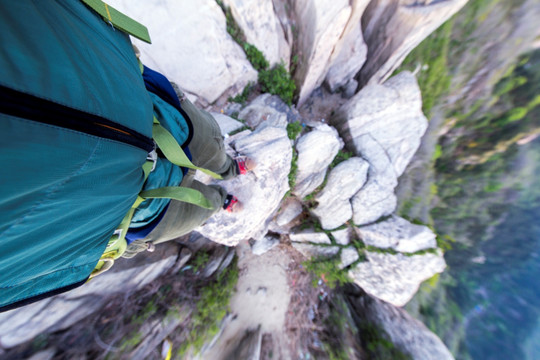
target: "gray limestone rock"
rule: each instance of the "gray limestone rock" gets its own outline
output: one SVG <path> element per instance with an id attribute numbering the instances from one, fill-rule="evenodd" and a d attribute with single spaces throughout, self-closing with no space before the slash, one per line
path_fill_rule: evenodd
<path id="1" fill-rule="evenodd" d="M 226 136 L 230 133 L 243 127 L 245 125 L 239 121 L 232 118 L 226 115 L 219 113 L 212 112 L 211 114 L 216 120 L 221 130 L 221 135 Z"/>
<path id="2" fill-rule="evenodd" d="M 211 255 L 202 272 L 203 277 L 207 278 L 213 275 L 220 267 L 220 266 L 228 256 L 231 252 L 234 257 L 234 250 L 228 247 L 224 246 L 218 246 Z"/>
<path id="3" fill-rule="evenodd" d="M 55 348 L 48 348 L 48 349 L 41 351 L 35 354 L 26 360 L 52 360 L 54 357 L 57 351 Z"/>
<path id="4" fill-rule="evenodd" d="M 392 248 L 400 252 L 413 253 L 418 251 L 436 247 L 436 235 L 426 226 L 413 224 L 403 218 L 393 215 L 387 220 L 370 225 L 356 228 L 356 232 L 365 244 L 374 246 L 380 248 Z"/>
<path id="5" fill-rule="evenodd" d="M 176 264 L 172 271 L 174 272 L 172 273 L 178 273 L 191 258 L 193 253 L 192 252 L 189 248 L 185 247 L 184 246 L 181 250 Z"/>
<path id="6" fill-rule="evenodd" d="M 354 282 L 371 295 L 385 301 L 397 306 L 404 306 L 414 295 L 422 282 L 430 278 L 437 273 L 441 273 L 445 269 L 446 265 L 441 251 L 440 250 L 435 254 L 428 254 L 408 256 L 399 253 L 395 255 L 391 254 L 366 251 L 367 261 L 358 264 L 348 272 Z"/>
<path id="7" fill-rule="evenodd" d="M 292 222 L 296 218 L 303 212 L 302 203 L 296 199 L 292 197 L 287 199 L 282 203 L 280 211 L 276 217 L 276 222 L 278 226 L 284 226 Z"/>
<path id="8" fill-rule="evenodd" d="M 234 248 L 231 248 L 226 256 L 220 265 L 216 273 L 217 275 L 221 274 L 224 270 L 228 268 L 231 264 L 236 255 L 236 252 Z"/>
<path id="9" fill-rule="evenodd" d="M 140 48 L 142 62 L 178 83 L 183 90 L 195 94 L 207 103 L 212 103 L 225 93 L 238 93 L 250 82 L 257 82 L 257 73 L 247 59 L 243 50 L 230 36 L 226 30 L 226 20 L 222 10 L 214 0 L 187 0 L 183 1 L 165 0 L 150 0 L 139 3 L 127 0 L 110 0 L 109 4 L 148 27 L 153 43 L 149 44 L 133 39 L 134 43 Z"/>
<path id="10" fill-rule="evenodd" d="M 359 255 L 357 250 L 353 247 L 346 247 L 341 250 L 339 268 L 342 269 L 350 265 L 359 259 Z"/>
<path id="11" fill-rule="evenodd" d="M 383 85 L 371 85 L 366 87 L 352 98 L 338 110 L 332 120 L 348 147 L 368 161 L 370 165 L 367 184 L 355 195 L 352 201 L 355 225 L 363 225 L 377 220 L 382 216 L 390 215 L 394 210 L 397 201 L 393 192 L 397 183 L 397 179 L 403 172 L 418 148 L 422 137 L 427 127 L 427 120 L 422 113 L 421 104 L 421 95 L 416 80 L 410 72 L 403 72 L 389 80 Z"/>
<path id="12" fill-rule="evenodd" d="M 354 224 L 359 225 L 369 224 L 376 221 L 382 217 L 393 213 L 397 204 L 397 199 L 393 191 L 385 187 L 378 184 L 376 180 L 370 179 L 366 185 L 353 197 L 351 201 L 354 215 L 353 220 Z"/>
<path id="13" fill-rule="evenodd" d="M 298 153 L 298 158 L 297 162 L 298 168 L 295 187 L 293 193 L 301 199 L 313 191 L 324 181 L 326 170 L 338 152 L 343 147 L 343 143 L 335 129 L 325 124 L 318 126 L 312 131 L 300 137 L 296 145 L 296 149 Z"/>
<path id="14" fill-rule="evenodd" d="M 394 0 L 390 1 L 383 1 L 371 2 L 365 11 L 362 18 L 364 39 L 369 49 L 369 55 L 358 77 L 361 86 L 368 84 L 381 83 L 389 77 L 402 62 L 408 54 L 412 50 L 423 40 L 449 18 L 464 6 L 468 0 L 423 1 L 413 0 Z"/>
<path id="15" fill-rule="evenodd" d="M 267 123 L 277 127 L 286 127 L 287 123 L 300 120 L 300 115 L 296 110 L 291 108 L 276 95 L 266 94 L 262 94 L 255 99 L 239 113 L 238 118 L 246 122 L 247 125 L 253 128 L 258 126 L 262 123 Z"/>
<path id="16" fill-rule="evenodd" d="M 178 246 L 172 242 L 158 245 L 154 253 L 142 253 L 132 259 L 118 259 L 112 269 L 93 279 L 89 282 L 71 291 L 16 309 L 0 314 L 0 342 L 3 347 L 10 348 L 30 340 L 39 334 L 63 330 L 99 310 L 104 304 L 108 296 L 118 293 L 124 293 L 134 291 L 143 287 L 153 281 L 175 264 L 178 253 Z"/>
<path id="17" fill-rule="evenodd" d="M 308 229 L 297 233 L 289 233 L 289 237 L 292 242 L 308 243 L 321 244 L 331 244 L 331 241 L 327 234 L 323 232 L 316 232 L 312 229 Z"/>
<path id="18" fill-rule="evenodd" d="M 141 342 L 133 352 L 129 354 L 129 358 L 134 360 L 143 359 L 149 359 L 151 354 L 173 331 L 189 317 L 190 313 L 187 309 L 181 308 L 179 311 L 171 312 L 165 317 L 154 325 L 142 339 Z"/>
<path id="19" fill-rule="evenodd" d="M 340 88 L 344 88 L 347 84 L 353 81 L 354 76 L 360 71 L 366 59 L 367 53 L 367 47 L 363 39 L 361 23 L 361 17 L 366 7 L 369 3 L 369 0 L 356 0 L 351 2 L 352 12 L 345 28 L 333 51 L 330 61 L 331 65 L 326 76 L 325 82 L 333 93 Z M 356 89 L 356 85 L 353 92 L 353 94 Z"/>
<path id="20" fill-rule="evenodd" d="M 381 328 L 389 335 L 391 341 L 396 348 L 413 359 L 424 360 L 453 360 L 454 358 L 448 349 L 441 340 L 422 323 L 407 313 L 404 309 L 397 307 L 368 295 L 364 295 L 360 299 L 356 299 L 353 304 L 355 311 L 360 312 L 364 315 L 363 318 Z"/>
<path id="21" fill-rule="evenodd" d="M 268 235 L 263 238 L 259 240 L 255 241 L 255 242 L 252 246 L 252 250 L 253 254 L 257 255 L 261 255 L 269 251 L 278 245 L 279 245 L 280 241 L 279 238 L 278 238 Z"/>
<path id="22" fill-rule="evenodd" d="M 256 329 L 246 329 L 243 331 L 239 332 L 238 337 L 231 342 L 234 347 L 231 351 L 222 358 L 226 359 L 238 359 L 255 360 L 260 359 L 262 339 L 261 325 Z"/>
<path id="23" fill-rule="evenodd" d="M 374 166 L 378 176 L 382 176 L 388 171 L 386 163 L 390 162 L 396 178 L 402 174 L 420 144 L 420 140 L 427 128 L 427 120 L 422 112 L 422 102 L 420 90 L 414 76 L 409 72 L 402 72 L 381 85 L 371 85 L 366 87 L 352 98 L 340 108 L 332 120 L 348 146 Z M 380 145 L 370 152 L 375 144 Z"/>
<path id="24" fill-rule="evenodd" d="M 266 0 L 260 1 L 224 0 L 224 4 L 230 7 L 233 16 L 236 22 L 246 36 L 246 41 L 255 46 L 261 51 L 272 66 L 283 62 L 288 65 L 291 50 L 283 28 L 278 17 L 275 12 L 272 0 Z"/>
<path id="25" fill-rule="evenodd" d="M 353 212 L 350 200 L 362 187 L 366 181 L 369 165 L 365 160 L 357 157 L 353 157 L 339 164 L 329 172 L 327 183 L 323 190 L 314 199 L 319 203 L 311 212 L 320 220 L 321 224 L 324 229 L 334 229 L 342 225 L 352 217 Z"/>
<path id="26" fill-rule="evenodd" d="M 342 245 L 344 246 L 349 244 L 350 243 L 351 235 L 351 229 L 349 228 L 345 228 L 345 229 L 333 231 L 331 233 L 337 243 L 337 244 Z"/>
<path id="27" fill-rule="evenodd" d="M 315 88 L 319 87 L 324 80 L 330 65 L 332 54 L 337 43 L 344 32 L 352 13 L 350 2 L 345 0 L 324 0 L 318 1 L 298 0 L 294 2 L 293 9 L 296 16 L 298 32 L 298 54 L 300 58 L 295 73 L 295 81 L 299 90 L 299 96 L 298 105 L 302 104 Z"/>
<path id="28" fill-rule="evenodd" d="M 315 258 L 313 259 L 322 258 L 330 258 L 338 254 L 340 248 L 336 246 L 323 246 L 313 245 L 305 243 L 292 243 L 291 245 L 298 251 L 304 255 L 307 259 Z"/>
<path id="29" fill-rule="evenodd" d="M 291 145 L 285 129 L 268 126 L 259 128 L 251 134 L 236 139 L 234 145 L 237 152 L 253 158 L 258 164 L 254 170 L 245 175 L 217 183 L 230 193 L 235 195 L 244 206 L 242 211 L 237 213 L 230 213 L 221 210 L 213 216 L 202 226 L 198 230 L 203 236 L 215 242 L 230 246 L 234 246 L 243 240 L 260 239 L 266 234 L 268 224 L 279 207 L 281 200 L 289 188 L 288 177 L 292 155 Z"/>

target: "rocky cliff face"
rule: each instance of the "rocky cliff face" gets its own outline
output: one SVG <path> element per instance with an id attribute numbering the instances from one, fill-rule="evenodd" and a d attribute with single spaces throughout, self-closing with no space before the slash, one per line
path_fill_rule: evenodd
<path id="1" fill-rule="evenodd" d="M 366 63 L 361 70 L 357 78 L 361 87 L 369 83 L 380 83 L 390 77 L 393 72 L 401 63 L 409 52 L 444 22 L 464 6 L 468 0 L 375 0 L 370 2 L 362 18 L 364 38 L 368 47 L 368 57 Z"/>
<path id="2" fill-rule="evenodd" d="M 445 263 L 432 232 L 427 228 L 392 215 L 396 206 L 395 187 L 417 148 L 426 129 L 427 121 L 421 110 L 421 95 L 412 73 L 403 73 L 386 80 L 410 50 L 464 4 L 467 0 L 427 1 L 395 0 L 311 1 L 264 0 L 260 2 L 224 1 L 249 43 L 259 48 L 271 64 L 281 63 L 295 68 L 293 76 L 297 86 L 297 105 L 310 104 L 306 101 L 321 84 L 335 92 L 347 89 L 350 99 L 341 99 L 329 124 L 317 118 L 306 118 L 275 96 L 263 94 L 244 106 L 225 104 L 227 96 L 239 93 L 249 82 L 256 82 L 257 74 L 239 45 L 227 34 L 225 14 L 213 0 L 149 1 L 143 3 L 115 0 L 110 3 L 148 26 L 155 44 L 140 46 L 143 62 L 166 74 L 202 105 L 214 103 L 212 109 L 227 138 L 228 152 L 251 156 L 259 164 L 253 173 L 220 184 L 244 202 L 244 212 L 237 214 L 219 213 L 192 234 L 192 239 L 231 246 L 241 245 L 241 252 L 251 251 L 250 257 L 278 253 L 274 248 L 279 245 L 308 259 L 337 259 L 339 271 L 346 273 L 368 294 L 397 306 L 406 304 L 423 281 L 444 270 Z M 162 273 L 173 268 L 177 271 L 187 262 L 186 254 L 200 249 L 189 242 L 183 244 L 184 257 L 175 246 L 161 249 L 164 253 L 150 265 L 143 262 L 140 271 L 117 266 L 114 271 L 94 280 L 80 290 L 1 315 L 0 344 L 5 349 L 24 343 L 40 333 L 63 330 L 101 308 L 104 293 L 127 297 L 132 290 L 155 280 Z M 373 299 L 373 319 L 382 323 L 394 342 L 406 348 L 408 339 L 401 331 L 406 324 L 433 341 L 435 336 L 419 323 L 412 321 L 402 309 L 388 310 L 382 302 Z M 220 329 L 232 339 L 234 332 L 254 334 L 253 356 L 258 359 L 265 334 L 259 329 L 225 322 Z M 205 275 L 221 271 L 230 264 L 235 251 L 221 246 L 213 262 L 206 264 Z M 423 359 L 425 354 L 416 345 L 407 352 L 414 358 Z M 302 125 L 299 135 L 291 135 L 289 125 L 296 122 Z M 223 344 L 218 337 L 204 348 L 212 353 L 213 344 Z M 227 133 L 245 125 L 250 128 L 234 135 Z M 438 342 L 442 359 L 451 357 Z M 236 114 L 243 124 L 221 113 Z M 178 321 L 166 328 L 171 332 L 180 325 Z M 256 266 L 258 261 L 251 259 L 248 266 Z M 262 303 L 260 311 L 273 304 Z M 397 315 L 385 318 L 393 310 Z M 255 291 L 246 284 L 246 291 Z"/>
<path id="3" fill-rule="evenodd" d="M 387 333 L 395 346 L 403 353 L 409 356 L 413 359 L 429 360 L 434 359 L 453 359 L 453 356 L 439 338 L 430 331 L 421 323 L 409 315 L 405 310 L 375 298 L 369 296 L 357 288 L 349 287 L 347 293 L 347 301 L 355 319 L 360 324 L 367 323 L 378 328 Z"/>
<path id="4" fill-rule="evenodd" d="M 325 82 L 332 91 L 349 87 L 360 88 L 369 83 L 379 84 L 388 79 L 408 53 L 426 37 L 465 4 L 467 0 L 424 1 L 408 0 L 362 0 L 344 1 L 318 0 L 314 1 L 294 0 L 268 0 L 257 2 L 227 0 L 223 3 L 230 8 L 236 22 L 245 35 L 247 42 L 256 46 L 272 64 L 283 63 L 288 66 L 292 60 L 295 64 L 294 78 L 297 86 L 297 104 L 302 105 L 315 89 Z M 203 105 L 239 92 L 250 82 L 256 82 L 256 72 L 247 60 L 241 48 L 226 32 L 225 17 L 214 0 L 176 2 L 172 1 L 148 1 L 142 6 L 123 0 L 113 0 L 109 3 L 148 26 L 154 43 L 150 45 L 135 41 L 141 49 L 143 62 L 166 74 L 181 85 L 188 93 L 196 94 Z"/>

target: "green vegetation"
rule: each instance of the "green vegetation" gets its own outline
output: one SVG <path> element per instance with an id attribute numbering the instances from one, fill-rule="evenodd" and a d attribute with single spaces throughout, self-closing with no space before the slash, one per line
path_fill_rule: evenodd
<path id="1" fill-rule="evenodd" d="M 117 311 L 117 306 L 112 307 L 114 313 L 104 315 L 103 321 L 109 326 L 103 326 L 99 332 L 103 338 L 116 338 L 120 340 L 115 346 L 118 350 L 109 354 L 106 358 L 117 358 L 119 353 L 131 353 L 146 337 L 154 335 L 145 331 L 143 325 L 158 321 L 164 324 L 180 320 L 181 324 L 169 337 L 174 344 L 177 351 L 177 358 L 183 358 L 187 351 L 199 352 L 204 344 L 211 340 L 219 330 L 219 325 L 229 309 L 229 302 L 238 279 L 238 272 L 236 259 L 221 273 L 210 278 L 203 278 L 198 272 L 208 263 L 209 255 L 205 252 L 200 250 L 190 262 L 191 270 L 187 267 L 178 273 L 166 275 L 167 279 L 159 289 L 155 289 L 153 293 L 148 294 L 148 287 L 134 297 L 134 302 L 119 315 Z M 123 322 L 125 329 L 120 339 L 117 331 L 118 321 Z M 120 320 L 113 318 L 120 315 Z"/>
<path id="2" fill-rule="evenodd" d="M 289 139 L 294 140 L 298 137 L 298 135 L 302 132 L 303 128 L 302 124 L 298 121 L 294 121 L 296 122 L 288 123 L 286 128 L 287 130 L 287 134 Z"/>
<path id="3" fill-rule="evenodd" d="M 292 151 L 293 153 L 291 161 L 291 167 L 288 176 L 290 190 L 285 194 L 285 198 L 289 196 L 293 190 L 296 184 L 296 177 L 298 169 L 297 161 L 298 159 L 298 154 L 294 147 L 293 146 Z"/>
<path id="4" fill-rule="evenodd" d="M 253 66 L 258 72 L 266 70 L 269 66 L 269 64 L 265 57 L 263 53 L 254 46 L 248 43 L 244 43 L 243 47 L 247 57 L 250 62 Z"/>
<path id="5" fill-rule="evenodd" d="M 515 168 L 513 163 L 518 154 L 517 141 L 540 131 L 540 70 L 540 50 L 518 60 L 518 65 L 495 86 L 494 91 L 500 94 L 489 113 L 479 116 L 473 112 L 467 117 L 461 117 L 459 121 L 461 125 L 460 136 L 441 143 L 442 151 L 436 163 L 438 190 L 438 204 L 431 213 L 439 233 L 450 235 L 462 243 L 470 239 L 481 241 L 488 227 L 496 225 L 505 211 L 505 205 L 510 194 L 518 189 L 529 169 L 525 168 Z M 527 78 L 528 81 L 514 79 Z"/>
<path id="6" fill-rule="evenodd" d="M 437 334 L 453 354 L 461 353 L 459 349 L 465 338 L 465 330 L 462 326 L 463 322 L 463 316 L 462 312 L 452 296 L 450 289 L 456 285 L 456 280 L 446 272 L 442 274 L 437 274 L 424 282 L 412 300 L 406 305 L 406 309 L 410 314 L 419 319 L 432 331 Z M 464 352 L 455 358 L 464 359 L 470 359 Z"/>
<path id="7" fill-rule="evenodd" d="M 449 20 L 426 39 L 410 53 L 396 72 L 405 70 L 414 71 L 419 71 L 417 78 L 422 95 L 423 107 L 424 114 L 429 118 L 434 105 L 447 91 L 450 85 L 450 76 L 448 66 L 448 57 L 450 46 L 450 42 L 453 25 L 453 21 Z"/>
<path id="8" fill-rule="evenodd" d="M 191 346 L 198 353 L 204 344 L 213 338 L 219 332 L 219 324 L 226 314 L 229 309 L 229 302 L 237 282 L 239 275 L 235 260 L 228 268 L 200 289 L 199 298 L 196 304 L 196 309 L 192 316 L 187 337 L 183 343 L 179 351 L 180 358 Z"/>
<path id="9" fill-rule="evenodd" d="M 329 299 L 329 314 L 323 321 L 326 331 L 322 336 L 323 348 L 328 356 L 329 360 L 347 360 L 352 358 L 347 351 L 348 347 L 346 339 L 349 338 L 358 336 L 358 331 L 346 303 L 341 296 L 334 296 Z"/>
<path id="10" fill-rule="evenodd" d="M 451 250 L 453 248 L 453 244 L 457 241 L 448 235 L 441 235 L 443 236 L 438 236 L 436 237 L 437 247 L 443 251 L 444 252 Z"/>
<path id="11" fill-rule="evenodd" d="M 540 131 L 540 100 L 536 99 L 540 93 L 540 51 L 521 57 L 511 69 L 485 69 L 485 53 L 473 54 L 473 48 L 479 48 L 483 39 L 497 44 L 496 35 L 489 36 L 479 31 L 485 21 L 489 22 L 489 28 L 495 28 L 495 24 L 516 24 L 514 20 L 506 22 L 515 8 L 522 5 L 523 1 L 499 0 L 470 0 L 464 8 L 444 26 L 451 26 L 448 43 L 438 36 L 449 29 L 441 28 L 412 52 L 401 68 L 412 70 L 428 65 L 417 73 L 424 100 L 424 110 L 427 116 L 430 104 L 445 104 L 447 89 L 437 95 L 438 90 L 444 89 L 428 79 L 431 74 L 435 81 L 438 73 L 452 75 L 452 95 L 459 94 L 473 77 L 485 77 L 487 85 L 483 88 L 471 90 L 481 91 L 497 81 L 491 94 L 465 93 L 467 100 L 453 104 L 453 108 L 444 109 L 449 117 L 446 122 L 447 132 L 435 149 L 432 160 L 436 165 L 436 195 L 429 201 L 425 201 L 429 191 L 427 185 L 423 194 L 413 194 L 402 202 L 399 212 L 421 214 L 416 205 L 434 206 L 431 215 L 438 233 L 437 244 L 444 250 L 449 269 L 437 279 L 430 279 L 423 284 L 415 297 L 407 306 L 407 310 L 422 321 L 444 341 L 457 359 L 479 358 L 514 359 L 523 358 L 519 345 L 535 325 L 539 312 L 530 304 L 539 304 L 532 295 L 538 288 L 535 281 L 523 271 L 510 269 L 527 267 L 533 269 L 532 263 L 525 264 L 538 246 L 531 235 L 531 224 L 536 223 L 533 210 L 540 198 L 532 174 L 540 167 L 531 165 L 540 159 L 538 155 L 532 156 L 530 149 L 539 143 L 518 147 L 518 141 L 534 138 Z M 516 209 L 510 204 L 520 197 L 521 220 L 511 214 Z M 518 294 L 522 300 L 518 306 L 510 294 Z M 463 326 L 465 314 L 469 322 L 467 335 Z M 447 60 L 437 59 L 439 54 L 445 54 Z M 427 50 L 439 48 L 432 54 Z M 521 288 L 527 294 L 521 297 Z"/>
<path id="12" fill-rule="evenodd" d="M 196 273 L 204 266 L 206 265 L 209 259 L 209 254 L 205 252 L 199 251 L 201 252 L 197 252 L 194 258 L 191 262 L 191 264 L 193 267 L 193 272 Z"/>
<path id="13" fill-rule="evenodd" d="M 249 96 L 254 89 L 254 85 L 250 82 L 243 90 L 242 92 L 234 97 L 229 97 L 228 101 L 234 102 L 242 104 L 245 104 L 248 99 Z"/>
<path id="14" fill-rule="evenodd" d="M 313 280 L 313 286 L 317 286 L 319 279 L 323 279 L 324 281 L 330 289 L 334 289 L 336 286 L 345 284 L 352 281 L 345 270 L 339 269 L 339 265 L 340 261 L 338 257 L 329 259 L 323 258 L 315 259 L 307 261 L 303 264 L 308 271 L 312 272 L 315 276 Z"/>
<path id="15" fill-rule="evenodd" d="M 263 70 L 259 72 L 258 79 L 259 82 L 263 91 L 279 96 L 283 101 L 290 105 L 292 104 L 294 93 L 296 86 L 293 80 L 283 64 L 279 64 L 268 70 Z"/>
<path id="16" fill-rule="evenodd" d="M 521 86 L 525 85 L 528 81 L 526 77 L 521 76 L 511 77 L 513 71 L 506 75 L 495 87 L 494 92 L 494 96 L 500 96 L 504 95 Z"/>
<path id="17" fill-rule="evenodd" d="M 227 31 L 236 42 L 241 45 L 245 44 L 246 38 L 243 32 L 236 22 L 229 7 L 228 7 L 220 0 L 216 0 L 216 3 L 220 6 L 226 17 L 226 27 Z"/>
<path id="18" fill-rule="evenodd" d="M 253 45 L 248 43 L 245 36 L 240 28 L 236 23 L 229 7 L 225 6 L 222 1 L 216 0 L 226 17 L 227 31 L 231 36 L 244 50 L 248 59 L 254 68 L 259 72 L 258 77 L 258 81 L 262 91 L 278 96 L 289 105 L 291 106 L 296 86 L 289 73 L 286 69 L 283 63 L 269 69 L 269 63 L 262 52 Z M 249 94 L 254 89 L 250 86 L 248 90 L 244 89 L 241 95 L 230 99 L 233 101 L 242 103 L 245 102 Z M 297 59 L 293 58 L 292 66 L 296 64 Z"/>
<path id="19" fill-rule="evenodd" d="M 330 165 L 330 169 L 332 169 L 342 162 L 347 160 L 354 156 L 355 155 L 351 152 L 346 150 L 340 150 L 335 157 Z"/>
<path id="20" fill-rule="evenodd" d="M 371 323 L 364 323 L 359 326 L 359 328 L 361 339 L 363 346 L 367 351 L 369 359 L 381 359 L 404 360 L 410 360 L 411 358 L 398 350 L 390 340 L 389 335 L 381 328 Z"/>

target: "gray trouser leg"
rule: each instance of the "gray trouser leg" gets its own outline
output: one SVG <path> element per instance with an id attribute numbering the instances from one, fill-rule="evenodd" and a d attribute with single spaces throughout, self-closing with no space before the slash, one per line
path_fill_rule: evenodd
<path id="1" fill-rule="evenodd" d="M 156 244 L 175 239 L 190 232 L 195 228 L 201 225 L 216 212 L 221 210 L 227 194 L 223 188 L 215 185 L 205 185 L 194 179 L 195 170 L 189 170 L 179 186 L 192 188 L 201 192 L 214 206 L 213 210 L 205 209 L 188 203 L 172 200 L 164 216 L 155 229 L 151 231 L 145 239 L 138 240 L 130 244 L 124 257 L 132 257 L 138 252 L 146 250 L 145 242 L 152 242 Z M 220 129 L 216 121 L 208 112 L 198 109 L 186 98 L 179 94 L 182 107 L 191 119 L 194 131 L 192 140 L 189 147 L 195 165 L 211 170 L 221 175 L 225 180 L 238 175 L 234 160 L 226 153 Z"/>
<path id="2" fill-rule="evenodd" d="M 195 228 L 201 225 L 216 212 L 221 210 L 227 193 L 224 189 L 218 186 L 208 185 L 203 184 L 198 181 L 193 179 L 193 174 L 191 170 L 182 182 L 181 186 L 189 187 L 200 191 L 213 204 L 214 209 L 210 210 L 188 203 L 172 200 L 163 218 L 155 229 L 146 237 L 145 242 L 153 241 L 155 244 L 175 239 L 190 232 Z"/>

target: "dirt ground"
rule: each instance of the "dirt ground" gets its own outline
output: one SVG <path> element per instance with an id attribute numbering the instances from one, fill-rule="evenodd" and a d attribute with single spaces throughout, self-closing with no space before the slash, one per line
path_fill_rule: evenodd
<path id="1" fill-rule="evenodd" d="M 244 242 L 237 245 L 238 266 L 240 270 L 236 291 L 230 302 L 230 314 L 223 325 L 223 329 L 216 343 L 209 349 L 200 354 L 200 358 L 217 359 L 224 359 L 231 358 L 246 333 L 251 332 L 257 332 L 255 343 L 260 343 L 263 336 L 266 350 L 270 352 L 273 358 L 291 358 L 289 350 L 289 340 L 284 331 L 291 294 L 289 288 L 287 271 L 292 260 L 290 253 L 286 246 L 281 245 L 260 256 L 253 254 L 248 243 Z"/>
<path id="2" fill-rule="evenodd" d="M 302 255 L 287 244 L 281 244 L 264 254 L 259 256 L 252 253 L 248 243 L 244 242 L 237 245 L 238 266 L 240 270 L 236 291 L 231 300 L 230 306 L 231 310 L 222 327 L 222 331 L 213 345 L 199 354 L 199 359 L 232 359 L 245 358 L 247 348 L 251 354 L 260 354 L 260 359 L 308 359 L 318 355 L 327 358 L 319 337 L 325 330 L 320 321 L 328 315 L 321 312 L 321 305 L 327 301 L 329 290 L 324 283 L 320 282 L 320 286 L 314 287 L 312 275 L 306 271 L 302 264 L 305 260 Z"/>

